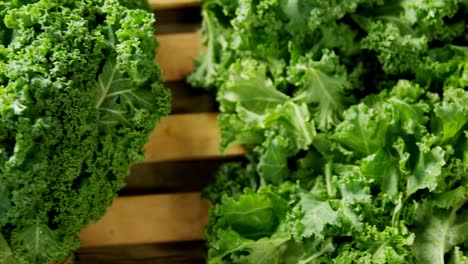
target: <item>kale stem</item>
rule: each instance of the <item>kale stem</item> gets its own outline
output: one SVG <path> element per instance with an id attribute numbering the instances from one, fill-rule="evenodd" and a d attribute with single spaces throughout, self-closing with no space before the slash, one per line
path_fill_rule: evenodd
<path id="1" fill-rule="evenodd" d="M 331 184 L 331 167 L 330 163 L 326 163 L 325 166 L 324 172 L 325 174 L 326 185 L 327 193 L 329 197 L 334 197 L 336 193 Z"/>

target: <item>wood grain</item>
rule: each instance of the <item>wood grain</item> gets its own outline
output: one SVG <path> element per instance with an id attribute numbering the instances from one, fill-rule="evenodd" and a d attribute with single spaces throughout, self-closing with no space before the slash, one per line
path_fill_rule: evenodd
<path id="1" fill-rule="evenodd" d="M 189 33 L 164 34 L 156 36 L 160 44 L 156 58 L 163 71 L 163 79 L 166 81 L 176 81 L 185 79 L 188 74 L 193 71 L 194 66 L 193 64 L 193 60 L 196 56 L 200 47 L 200 38 L 199 34 L 195 32 Z"/>
<path id="2" fill-rule="evenodd" d="M 209 202 L 201 198 L 200 193 L 181 193 L 179 194 L 172 194 L 137 196 L 121 197 L 116 199 L 113 204 L 107 211 L 106 215 L 98 222 L 90 225 L 78 235 L 82 241 L 82 247 L 141 244 L 148 243 L 177 242 L 203 240 L 203 230 L 208 221 L 208 216 Z"/>
<path id="3" fill-rule="evenodd" d="M 153 9 L 157 10 L 160 9 L 170 9 L 187 7 L 199 5 L 199 2 L 195 0 L 148 0 Z"/>
<path id="4" fill-rule="evenodd" d="M 245 154 L 245 149 L 240 146 L 232 146 L 224 154 L 220 151 L 219 147 L 221 139 L 220 132 L 216 119 L 217 113 L 198 113 L 196 114 L 183 114 L 171 115 L 162 119 L 150 136 L 149 140 L 145 147 L 146 153 L 144 162 L 151 162 L 175 160 L 202 159 L 206 158 L 239 156 Z"/>

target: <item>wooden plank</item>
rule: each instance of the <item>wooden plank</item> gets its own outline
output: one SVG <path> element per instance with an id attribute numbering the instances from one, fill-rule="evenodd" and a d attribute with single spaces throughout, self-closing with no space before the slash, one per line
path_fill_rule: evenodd
<path id="1" fill-rule="evenodd" d="M 196 6 L 200 3 L 196 0 L 148 0 L 148 1 L 152 7 L 152 8 L 157 10 L 160 9 L 170 9 L 187 7 Z"/>
<path id="2" fill-rule="evenodd" d="M 190 33 L 183 33 L 158 35 L 157 38 L 160 43 L 156 58 L 163 71 L 163 79 L 166 81 L 176 81 L 185 79 L 188 74 L 193 71 L 194 66 L 193 64 L 193 60 L 196 56 L 201 46 L 200 43 L 200 37 L 198 33 L 194 32 Z"/>
<path id="3" fill-rule="evenodd" d="M 151 264 L 155 263 L 162 264 L 184 264 L 188 263 L 193 264 L 202 264 L 206 263 L 206 249 L 204 245 L 204 241 L 196 241 L 194 242 L 168 243 L 156 244 L 128 245 L 120 246 L 85 248 L 80 249 L 77 253 L 77 259 L 87 264 Z"/>
<path id="4" fill-rule="evenodd" d="M 182 193 L 174 194 L 120 197 L 116 199 L 103 218 L 96 223 L 90 225 L 78 235 L 82 241 L 82 247 L 141 244 L 148 243 L 176 242 L 202 240 L 203 238 L 203 230 L 208 221 L 208 216 L 209 202 L 201 198 L 200 193 Z"/>
<path id="5" fill-rule="evenodd" d="M 239 156 L 245 154 L 245 149 L 241 146 L 235 145 L 229 148 L 224 154 L 220 152 L 219 146 L 221 140 L 220 131 L 216 121 L 217 113 L 198 113 L 196 114 L 183 114 L 171 115 L 162 119 L 150 136 L 149 140 L 145 147 L 146 153 L 144 162 L 153 162 L 175 160 L 202 159 L 206 158 Z"/>

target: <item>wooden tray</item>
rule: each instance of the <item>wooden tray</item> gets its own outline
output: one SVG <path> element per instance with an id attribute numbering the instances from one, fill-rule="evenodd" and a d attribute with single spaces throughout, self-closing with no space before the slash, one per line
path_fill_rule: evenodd
<path id="1" fill-rule="evenodd" d="M 185 83 L 185 78 L 193 69 L 193 59 L 200 47 L 200 38 L 198 32 L 201 20 L 199 4 L 193 0 L 148 0 L 157 14 L 156 35 L 160 44 L 157 59 L 163 70 L 163 77 L 173 93 L 173 114 L 163 119 L 155 128 L 146 146 L 146 157 L 144 163 L 135 166 L 127 180 L 127 186 L 100 221 L 93 223 L 79 234 L 82 241 L 82 247 L 76 254 L 77 263 L 93 264 L 146 263 L 205 263 L 205 250 L 203 240 L 203 230 L 208 220 L 209 202 L 201 198 L 200 191 L 212 178 L 213 174 L 224 161 L 236 159 L 244 153 L 244 148 L 235 145 L 222 155 L 219 150 L 220 134 L 216 122 L 217 108 L 212 96 L 205 92 L 192 89 Z"/>

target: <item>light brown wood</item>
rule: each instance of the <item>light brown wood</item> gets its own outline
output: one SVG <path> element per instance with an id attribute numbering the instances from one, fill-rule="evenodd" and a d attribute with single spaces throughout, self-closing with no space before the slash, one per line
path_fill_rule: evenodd
<path id="1" fill-rule="evenodd" d="M 107 211 L 106 215 L 98 222 L 91 225 L 78 235 L 82 241 L 82 247 L 140 244 L 147 243 L 175 242 L 200 240 L 203 239 L 203 230 L 208 221 L 209 202 L 201 198 L 199 193 L 182 193 L 178 194 L 172 194 L 139 196 L 121 197 L 116 199 L 113 204 Z"/>
<path id="2" fill-rule="evenodd" d="M 176 81 L 185 79 L 188 74 L 193 71 L 194 66 L 193 61 L 197 54 L 201 46 L 200 43 L 200 37 L 197 32 L 191 33 L 164 34 L 156 36 L 160 44 L 158 50 L 156 59 L 163 70 L 163 79 L 166 81 Z"/>
<path id="3" fill-rule="evenodd" d="M 145 147 L 146 151 L 145 162 L 152 162 L 176 160 L 201 159 L 218 157 L 239 156 L 245 154 L 245 150 L 242 146 L 235 145 L 229 148 L 225 153 L 221 153 L 219 146 L 221 140 L 220 131 L 216 121 L 217 113 L 198 113 L 196 114 L 183 114 L 171 115 L 162 119 L 150 136 L 149 140 Z"/>
<path id="4" fill-rule="evenodd" d="M 148 0 L 153 9 L 171 9 L 178 8 L 196 6 L 200 3 L 196 0 Z"/>

